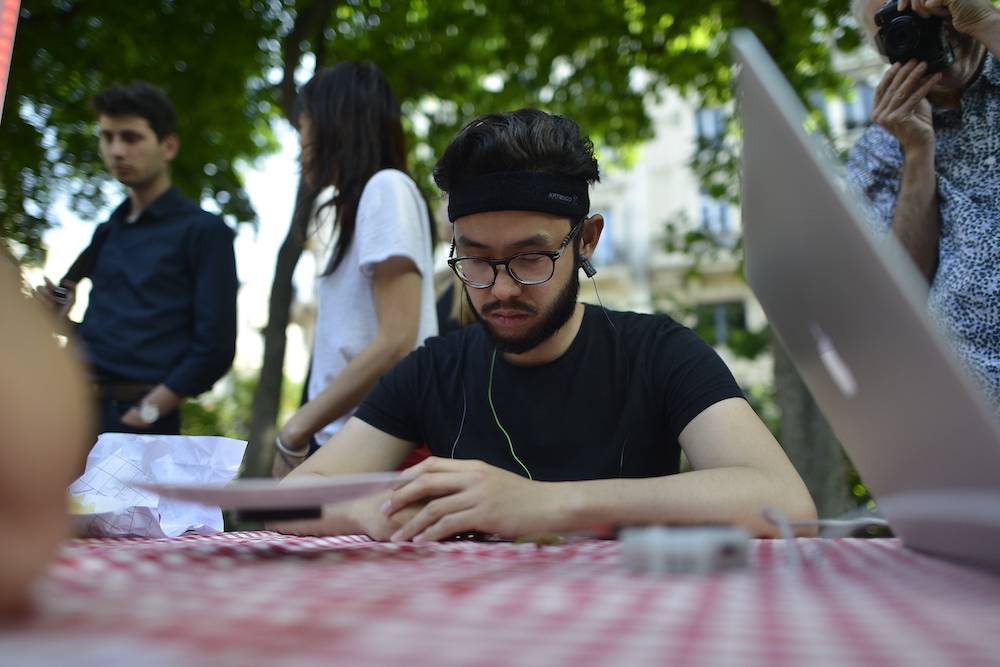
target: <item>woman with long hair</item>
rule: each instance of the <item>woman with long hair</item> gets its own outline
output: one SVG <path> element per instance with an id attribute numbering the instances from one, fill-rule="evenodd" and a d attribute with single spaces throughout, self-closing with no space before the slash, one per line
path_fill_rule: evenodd
<path id="1" fill-rule="evenodd" d="M 300 205 L 315 213 L 314 221 L 333 213 L 332 251 L 318 286 L 319 302 L 312 359 L 305 403 L 278 431 L 273 473 L 280 478 L 339 430 L 381 376 L 428 337 L 437 334 L 433 268 L 434 227 L 426 200 L 408 172 L 406 144 L 399 103 L 388 81 L 373 63 L 346 61 L 320 71 L 300 89 L 293 109 L 293 120 L 299 130 L 303 176 L 308 187 Z M 320 201 L 332 185 L 333 197 Z"/>

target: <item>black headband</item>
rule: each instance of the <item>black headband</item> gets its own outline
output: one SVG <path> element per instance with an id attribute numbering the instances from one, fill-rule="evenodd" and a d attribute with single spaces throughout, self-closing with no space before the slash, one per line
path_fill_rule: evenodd
<path id="1" fill-rule="evenodd" d="M 590 205 L 587 181 L 569 176 L 547 172 L 495 172 L 474 177 L 456 184 L 449 193 L 448 213 L 450 221 L 475 213 L 510 210 L 522 210 L 548 213 L 576 220 L 587 217 Z"/>

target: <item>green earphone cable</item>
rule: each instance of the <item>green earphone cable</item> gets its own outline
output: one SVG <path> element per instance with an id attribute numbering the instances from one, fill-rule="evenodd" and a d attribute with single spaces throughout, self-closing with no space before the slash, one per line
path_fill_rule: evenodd
<path id="1" fill-rule="evenodd" d="M 497 352 L 494 347 L 491 363 L 488 390 L 488 399 L 496 424 L 504 435 L 507 441 L 511 453 L 513 457 L 524 470 L 529 480 L 534 479 L 528 469 L 515 453 L 511 439 L 509 435 L 500 422 L 492 399 L 492 387 L 495 364 L 495 360 Z"/>

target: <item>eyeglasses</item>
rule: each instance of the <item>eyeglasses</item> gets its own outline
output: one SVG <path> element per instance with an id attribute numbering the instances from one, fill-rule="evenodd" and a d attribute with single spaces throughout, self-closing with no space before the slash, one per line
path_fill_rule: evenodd
<path id="1" fill-rule="evenodd" d="M 489 288 L 495 283 L 498 267 L 505 266 L 511 278 L 523 285 L 533 285 L 547 282 L 554 274 L 555 264 L 569 243 L 579 232 L 582 227 L 582 221 L 572 229 L 556 251 L 538 251 L 519 253 L 497 260 L 471 256 L 452 257 L 448 259 L 448 264 L 463 283 L 474 288 Z M 454 253 L 454 241 L 450 252 Z"/>

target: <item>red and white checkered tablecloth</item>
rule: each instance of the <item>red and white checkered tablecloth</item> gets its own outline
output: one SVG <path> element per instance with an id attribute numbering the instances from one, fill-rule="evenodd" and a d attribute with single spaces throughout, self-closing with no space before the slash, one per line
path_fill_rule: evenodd
<path id="1" fill-rule="evenodd" d="M 650 576 L 626 572 L 619 541 L 584 541 L 541 547 L 531 544 L 455 542 L 420 545 L 377 544 L 361 537 L 297 537 L 262 532 L 156 539 L 77 540 L 68 543 L 37 590 L 38 612 L 18 628 L 0 632 L 0 665 L 186 665 L 211 666 L 282 665 L 301 667 L 316 665 L 809 665 L 1000 665 L 1000 575 L 968 568 L 913 552 L 892 539 L 797 539 L 802 566 L 792 567 L 784 540 L 753 540 L 747 569 L 718 574 Z"/>

